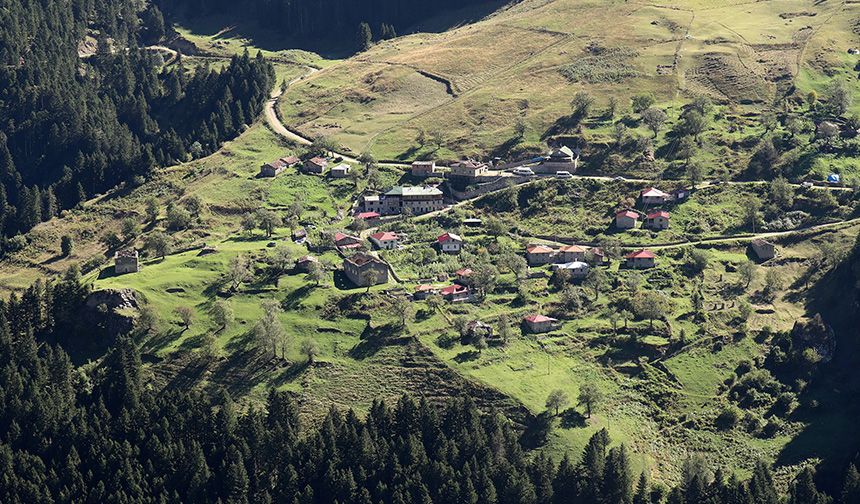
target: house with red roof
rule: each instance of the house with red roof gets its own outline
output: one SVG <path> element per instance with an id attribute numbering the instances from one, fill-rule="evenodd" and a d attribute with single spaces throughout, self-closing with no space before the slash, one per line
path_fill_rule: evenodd
<path id="1" fill-rule="evenodd" d="M 529 332 L 536 334 L 550 332 L 557 328 L 559 320 L 550 317 L 538 314 L 533 314 L 525 317 L 523 321 Z"/>
<path id="2" fill-rule="evenodd" d="M 323 174 L 325 170 L 328 165 L 328 161 L 324 158 L 320 157 L 315 157 L 305 161 L 303 166 L 305 173 L 319 174 Z"/>
<path id="3" fill-rule="evenodd" d="M 670 200 L 671 196 L 668 194 L 660 190 L 653 187 L 645 189 L 640 193 L 640 198 L 643 205 L 661 205 Z"/>
<path id="4" fill-rule="evenodd" d="M 334 236 L 334 243 L 337 248 L 342 249 L 356 249 L 361 247 L 362 243 L 360 239 L 356 237 L 348 235 L 344 233 L 340 232 L 336 232 Z"/>
<path id="5" fill-rule="evenodd" d="M 658 230 L 664 230 L 669 228 L 670 222 L 670 213 L 663 210 L 659 210 L 648 213 L 647 215 L 644 226 L 651 229 Z"/>
<path id="6" fill-rule="evenodd" d="M 555 260 L 556 252 L 553 248 L 543 245 L 529 245 L 526 250 L 526 258 L 529 264 L 530 265 L 535 266 L 549 264 Z"/>
<path id="7" fill-rule="evenodd" d="M 558 251 L 556 258 L 556 262 L 566 263 L 575 262 L 577 261 L 582 262 L 586 260 L 587 249 L 577 245 L 569 245 L 565 246 L 562 246 Z"/>
<path id="8" fill-rule="evenodd" d="M 367 211 L 365 212 L 361 212 L 355 215 L 355 220 L 361 220 L 369 224 L 370 224 L 381 218 L 381 216 L 379 213 L 372 211 Z"/>
<path id="9" fill-rule="evenodd" d="M 645 249 L 644 249 L 630 253 L 625 258 L 625 263 L 627 268 L 634 269 L 646 269 L 655 267 L 656 263 L 656 257 L 654 253 Z"/>
<path id="10" fill-rule="evenodd" d="M 393 232 L 378 232 L 370 236 L 369 239 L 373 245 L 382 250 L 389 250 L 396 249 L 399 245 L 399 238 L 397 234 Z"/>
<path id="11" fill-rule="evenodd" d="M 469 268 L 463 268 L 455 272 L 455 282 L 461 285 L 468 286 L 471 282 L 471 275 L 473 274 L 473 270 Z"/>
<path id="12" fill-rule="evenodd" d="M 437 238 L 437 242 L 442 252 L 458 254 L 461 251 L 464 243 L 462 238 L 457 234 L 446 232 Z"/>
<path id="13" fill-rule="evenodd" d="M 454 284 L 440 290 L 440 295 L 449 302 L 459 302 L 467 300 L 470 296 L 470 289 L 464 285 Z"/>
<path id="14" fill-rule="evenodd" d="M 616 213 L 615 218 L 615 224 L 616 228 L 621 229 L 633 229 L 635 228 L 639 218 L 639 214 L 637 212 L 628 209 Z"/>
<path id="15" fill-rule="evenodd" d="M 589 250 L 589 254 L 591 258 L 591 262 L 596 265 L 602 265 L 608 262 L 609 258 L 605 251 L 601 248 L 594 247 Z"/>
<path id="16" fill-rule="evenodd" d="M 423 300 L 430 296 L 439 292 L 438 288 L 430 284 L 421 284 L 416 286 L 414 290 L 413 297 L 416 300 Z"/>

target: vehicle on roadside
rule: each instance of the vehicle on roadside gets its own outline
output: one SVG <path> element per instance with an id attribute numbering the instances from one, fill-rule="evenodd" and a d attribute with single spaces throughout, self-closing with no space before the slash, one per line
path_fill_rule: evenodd
<path id="1" fill-rule="evenodd" d="M 534 176 L 535 174 L 531 168 L 523 167 L 519 167 L 514 169 L 513 168 L 512 172 L 514 175 L 523 176 Z"/>
<path id="2" fill-rule="evenodd" d="M 568 171 L 560 171 L 556 172 L 556 177 L 562 179 L 569 179 L 573 178 L 573 175 Z"/>
<path id="3" fill-rule="evenodd" d="M 617 176 L 612 179 L 612 180 L 618 182 L 622 182 L 626 181 L 626 178 L 622 176 Z"/>
<path id="4" fill-rule="evenodd" d="M 813 188 L 815 184 L 813 182 L 809 181 L 804 181 L 801 185 L 802 188 L 807 189 Z"/>

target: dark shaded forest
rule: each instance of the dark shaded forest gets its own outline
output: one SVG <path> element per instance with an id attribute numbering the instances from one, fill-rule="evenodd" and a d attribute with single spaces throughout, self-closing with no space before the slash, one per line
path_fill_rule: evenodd
<path id="1" fill-rule="evenodd" d="M 136 0 L 92 1 L 14 0 L 0 8 L 0 234 L 6 237 L 21 233 L 92 196 L 124 183 L 140 183 L 153 167 L 167 165 L 211 153 L 259 115 L 274 81 L 274 69 L 261 57 L 237 56 L 222 70 L 188 68 L 180 61 L 162 69 L 163 59 L 157 52 L 144 49 L 144 44 L 157 41 L 164 33 L 164 19 L 155 6 L 138 13 Z M 87 38 L 96 46 L 94 51 L 79 53 L 79 45 Z M 0 249 L 7 250 L 17 242 L 2 241 Z"/>
<path id="2" fill-rule="evenodd" d="M 271 391 L 264 409 L 239 410 L 227 392 L 213 397 L 186 390 L 158 390 L 149 379 L 132 334 L 119 340 L 95 368 L 76 368 L 59 343 L 70 348 L 100 336 L 98 327 L 79 324 L 75 316 L 89 291 L 74 268 L 57 283 L 37 283 L 23 294 L 0 304 L 0 503 L 100 502 L 165 502 L 403 504 L 413 503 L 584 504 L 819 504 L 860 502 L 860 473 L 849 463 L 839 484 L 825 493 L 818 489 L 813 469 L 803 469 L 782 496 L 767 465 L 759 462 L 747 482 L 712 467 L 704 457 L 691 458 L 684 464 L 680 484 L 669 488 L 633 471 L 627 447 L 613 444 L 605 430 L 594 435 L 582 453 L 555 461 L 529 450 L 538 424 L 523 430 L 495 411 L 479 411 L 469 398 L 434 404 L 403 397 L 394 404 L 375 401 L 364 420 L 351 411 L 330 410 L 321 422 L 309 424 L 300 420 L 298 405 L 290 393 Z M 530 421 L 539 424 L 543 414 Z"/>
<path id="3" fill-rule="evenodd" d="M 261 24 L 281 33 L 286 37 L 326 38 L 349 44 L 355 42 L 361 22 L 369 25 L 375 40 L 390 38 L 422 20 L 448 10 L 487 3 L 492 0 L 369 0 L 363 1 L 345 0 L 159 0 L 159 5 L 165 12 L 191 17 L 215 13 L 224 14 L 242 14 L 242 18 L 248 18 L 248 12 Z"/>

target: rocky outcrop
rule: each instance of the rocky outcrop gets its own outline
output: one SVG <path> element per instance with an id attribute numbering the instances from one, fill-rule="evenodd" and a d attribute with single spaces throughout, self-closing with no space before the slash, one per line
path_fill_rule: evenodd
<path id="1" fill-rule="evenodd" d="M 99 327 L 103 329 L 106 337 L 113 339 L 121 335 L 131 332 L 134 327 L 135 315 L 140 306 L 136 292 L 130 289 L 107 289 L 93 292 L 86 298 L 83 316 L 86 323 L 90 324 L 94 327 Z"/>

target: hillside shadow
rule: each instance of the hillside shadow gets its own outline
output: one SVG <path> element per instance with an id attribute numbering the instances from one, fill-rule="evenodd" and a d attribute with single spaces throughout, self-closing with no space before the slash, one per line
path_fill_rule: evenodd
<path id="1" fill-rule="evenodd" d="M 298 308 L 302 300 L 308 297 L 315 287 L 311 284 L 307 284 L 287 294 L 281 305 L 284 310 L 292 310 Z"/>
<path id="2" fill-rule="evenodd" d="M 315 35 L 293 34 L 274 18 L 269 26 L 264 26 L 260 22 L 247 20 L 249 16 L 245 16 L 243 20 L 237 20 L 239 13 L 225 14 L 198 14 L 196 10 L 187 9 L 168 9 L 169 19 L 188 29 L 194 34 L 211 37 L 214 41 L 232 39 L 244 39 L 245 47 L 275 52 L 297 49 L 316 53 L 327 59 L 345 59 L 355 54 L 355 34 L 358 29 L 358 23 L 354 26 L 331 25 L 323 32 Z M 398 27 L 398 34 L 402 35 L 423 32 L 439 33 L 480 20 L 508 4 L 510 0 L 490 0 L 456 9 L 448 9 L 407 26 Z M 384 19 L 371 22 L 371 30 L 378 32 L 380 22 L 390 22 Z M 335 32 L 345 33 L 343 37 L 332 37 Z"/>

